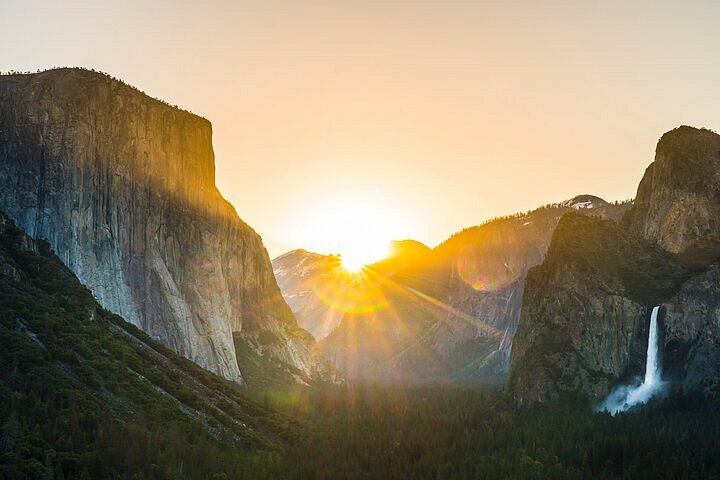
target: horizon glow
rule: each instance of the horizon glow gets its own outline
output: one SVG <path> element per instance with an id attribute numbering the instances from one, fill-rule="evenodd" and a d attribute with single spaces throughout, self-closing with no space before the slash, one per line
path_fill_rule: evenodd
<path id="1" fill-rule="evenodd" d="M 432 247 L 457 231 L 488 219 L 589 193 L 611 201 L 632 198 L 644 170 L 652 161 L 658 137 L 681 124 L 720 129 L 720 28 L 720 3 L 698 0 L 687 2 L 503 2 L 431 1 L 405 2 L 243 1 L 213 0 L 200 4 L 188 1 L 123 2 L 8 0 L 0 17 L 0 41 L 13 47 L 0 50 L 0 70 L 32 71 L 57 66 L 83 66 L 107 72 L 156 97 L 206 117 L 213 123 L 217 186 L 243 219 L 261 235 L 272 257 L 294 248 L 337 254 L 345 234 L 333 229 L 333 217 L 324 215 L 324 208 L 342 203 L 355 210 L 380 201 L 384 222 L 402 227 L 379 235 L 386 239 L 413 238 Z M 298 224 L 321 230 L 334 237 L 315 239 L 297 233 Z"/>

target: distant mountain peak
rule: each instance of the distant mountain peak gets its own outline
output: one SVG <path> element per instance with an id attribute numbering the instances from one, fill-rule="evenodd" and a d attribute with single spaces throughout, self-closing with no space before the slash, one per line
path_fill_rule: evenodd
<path id="1" fill-rule="evenodd" d="M 404 239 L 402 240 L 395 240 L 391 241 L 389 251 L 388 258 L 393 258 L 410 256 L 414 256 L 427 253 L 431 251 L 429 247 L 419 241 L 411 239 Z"/>
<path id="2" fill-rule="evenodd" d="M 561 206 L 571 208 L 578 209 L 590 209 L 608 205 L 608 202 L 601 198 L 593 195 L 585 194 L 581 194 L 560 203 Z"/>
<path id="3" fill-rule="evenodd" d="M 287 258 L 296 256 L 319 255 L 321 255 L 301 248 L 297 248 L 299 249 L 294 249 L 284 253 L 278 256 L 272 260 L 273 262 Z"/>

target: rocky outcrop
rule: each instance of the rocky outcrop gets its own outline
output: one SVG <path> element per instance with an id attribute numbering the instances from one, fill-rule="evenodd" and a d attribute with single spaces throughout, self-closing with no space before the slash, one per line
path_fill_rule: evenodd
<path id="1" fill-rule="evenodd" d="M 663 135 L 657 144 L 655 160 L 647 169 L 638 187 L 635 205 L 624 221 L 631 231 L 661 246 L 668 251 L 680 255 L 687 263 L 707 265 L 720 255 L 720 136 L 709 130 L 682 126 Z"/>
<path id="2" fill-rule="evenodd" d="M 666 313 L 663 324 L 663 365 L 666 378 L 681 384 L 688 390 L 717 390 L 720 379 L 720 265 L 717 261 L 703 272 L 693 277 L 685 283 L 678 294 L 663 304 Z"/>
<path id="3" fill-rule="evenodd" d="M 29 75 L 0 76 L 0 207 L 30 235 L 46 239 L 64 263 L 88 286 L 101 304 L 149 333 L 152 337 L 209 370 L 241 383 L 242 365 L 238 366 L 233 336 L 255 336 L 268 329 L 282 339 L 272 353 L 311 377 L 317 373 L 317 359 L 310 355 L 312 340 L 299 334 L 294 317 L 280 295 L 266 251 L 259 236 L 239 218 L 233 208 L 216 189 L 211 124 L 205 119 L 155 100 L 109 76 L 78 69 L 62 69 Z"/>
<path id="4" fill-rule="evenodd" d="M 343 288 L 347 280 L 347 276 L 342 267 L 339 257 L 332 255 L 323 255 L 300 249 L 285 253 L 272 261 L 274 275 L 284 298 L 297 318 L 298 324 L 312 334 L 318 341 L 324 338 L 336 328 L 340 322 L 344 312 L 340 309 L 333 308 L 323 295 Z"/>
<path id="5" fill-rule="evenodd" d="M 542 265 L 532 270 L 528 277 L 521 319 L 512 354 L 509 387 L 518 402 L 524 404 L 540 401 L 564 391 L 583 393 L 596 400 L 607 393 L 610 386 L 641 373 L 646 348 L 649 313 L 653 305 L 662 304 L 660 320 L 662 369 L 664 377 L 691 389 L 715 389 L 720 380 L 720 350 L 716 333 L 720 324 L 717 313 L 720 268 L 716 260 L 720 254 L 720 136 L 710 131 L 683 126 L 664 134 L 657 145 L 655 160 L 647 169 L 638 189 L 634 205 L 622 219 L 623 228 L 609 224 L 594 224 L 580 218 L 564 217 L 555 233 L 550 251 Z"/>
<path id="6" fill-rule="evenodd" d="M 451 268 L 447 301 L 451 307 L 483 322 L 489 328 L 477 330 L 482 335 L 494 335 L 499 341 L 497 364 L 497 374 L 506 375 L 513 337 L 520 317 L 526 276 L 529 269 L 543 261 L 559 219 L 566 213 L 571 212 L 619 221 L 630 206 L 629 202 L 613 204 L 593 195 L 581 195 L 556 204 L 547 205 L 526 214 L 499 219 L 464 231 L 452 237 L 437 248 L 437 255 L 445 257 Z"/>
<path id="7" fill-rule="evenodd" d="M 580 392 L 597 401 L 619 380 L 642 372 L 647 344 L 648 321 L 651 308 L 674 295 L 691 273 L 664 250 L 628 232 L 613 222 L 569 214 L 562 218 L 554 234 L 551 246 L 543 263 L 529 271 L 519 327 L 514 340 L 510 364 L 509 388 L 518 403 L 524 405 L 544 400 L 564 391 Z"/>

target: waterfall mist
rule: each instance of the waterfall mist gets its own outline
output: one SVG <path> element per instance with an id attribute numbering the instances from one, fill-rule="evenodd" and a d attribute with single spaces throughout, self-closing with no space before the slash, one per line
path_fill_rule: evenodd
<path id="1" fill-rule="evenodd" d="M 626 410 L 636 405 L 645 403 L 653 396 L 661 390 L 664 384 L 661 378 L 661 370 L 659 358 L 659 338 L 657 322 L 657 318 L 660 306 L 655 306 L 652 311 L 649 330 L 647 355 L 644 380 L 641 384 L 636 386 L 628 385 L 621 386 L 615 389 L 599 407 L 600 411 L 606 410 L 613 414 Z"/>

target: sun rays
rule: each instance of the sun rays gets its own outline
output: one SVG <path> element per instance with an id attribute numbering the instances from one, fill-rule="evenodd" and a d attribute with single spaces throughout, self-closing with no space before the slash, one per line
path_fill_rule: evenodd
<path id="1" fill-rule="evenodd" d="M 356 272 L 349 272 L 338 260 L 338 264 L 326 275 L 332 275 L 332 282 L 327 276 L 310 280 L 308 286 L 330 311 L 337 312 L 339 327 L 328 338 L 339 358 L 334 358 L 350 376 L 374 375 L 374 371 L 388 379 L 394 378 L 393 369 L 397 361 L 410 362 L 437 354 L 432 347 L 438 335 L 452 335 L 452 328 L 472 328 L 478 337 L 493 337 L 502 343 L 507 335 L 486 322 L 455 308 L 424 290 L 419 278 L 414 278 L 412 274 L 393 271 L 383 264 L 365 266 Z"/>

